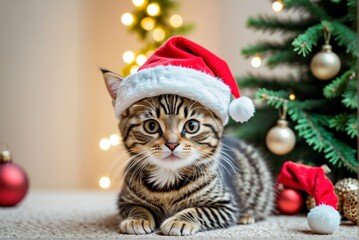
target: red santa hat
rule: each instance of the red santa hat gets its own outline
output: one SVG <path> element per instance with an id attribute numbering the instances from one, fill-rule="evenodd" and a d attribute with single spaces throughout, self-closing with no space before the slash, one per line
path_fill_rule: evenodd
<path id="1" fill-rule="evenodd" d="M 305 191 L 315 199 L 316 207 L 312 208 L 308 214 L 308 222 L 309 226 L 314 232 L 322 234 L 330 234 L 339 228 L 341 218 L 339 213 L 336 209 L 338 200 L 335 194 L 333 184 L 326 176 L 322 167 L 312 167 L 289 161 L 284 163 L 284 164 L 277 178 L 277 185 L 282 184 L 285 186 L 296 189 Z"/>
<path id="2" fill-rule="evenodd" d="M 166 43 L 156 50 L 150 58 L 139 68 L 138 72 L 134 73 L 123 79 L 118 89 L 115 105 L 115 112 L 117 117 L 120 118 L 122 112 L 134 103 L 144 98 L 157 96 L 163 94 L 176 94 L 197 101 L 214 112 L 222 121 L 224 125 L 229 121 L 229 114 L 236 122 L 245 122 L 254 115 L 254 106 L 252 100 L 246 97 L 241 96 L 236 82 L 226 62 L 206 49 L 195 43 L 183 37 L 172 37 Z M 231 94 L 235 98 L 231 101 Z"/>

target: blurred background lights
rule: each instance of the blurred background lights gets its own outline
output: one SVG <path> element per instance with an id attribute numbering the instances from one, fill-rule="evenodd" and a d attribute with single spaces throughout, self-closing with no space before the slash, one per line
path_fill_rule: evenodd
<path id="1" fill-rule="evenodd" d="M 183 20 L 181 16 L 177 14 L 173 15 L 170 18 L 170 23 L 173 27 L 177 28 L 181 26 L 182 26 L 183 22 Z"/>
<path id="2" fill-rule="evenodd" d="M 128 64 L 133 62 L 135 58 L 135 56 L 133 52 L 131 51 L 128 51 L 124 52 L 122 57 L 124 62 Z"/>
<path id="3" fill-rule="evenodd" d="M 145 17 L 147 18 L 143 18 L 141 21 L 141 27 L 146 30 L 148 31 L 153 29 L 155 25 L 155 23 L 154 19 L 150 17 Z"/>
<path id="4" fill-rule="evenodd" d="M 141 65 L 145 63 L 147 59 L 145 55 L 143 54 L 141 54 L 137 56 L 136 59 L 136 63 L 141 66 Z"/>
<path id="5" fill-rule="evenodd" d="M 146 11 L 147 9 L 147 13 L 151 16 L 156 16 L 160 14 L 160 8 L 158 4 L 156 3 L 152 3 L 148 5 Z"/>
<path id="6" fill-rule="evenodd" d="M 118 134 L 112 134 L 109 138 L 109 140 L 112 146 L 116 146 L 119 145 L 122 139 L 121 138 Z"/>
<path id="7" fill-rule="evenodd" d="M 262 61 L 260 56 L 256 55 L 258 56 L 254 56 L 251 60 L 251 63 L 252 67 L 256 68 L 260 67 L 261 63 L 261 61 Z"/>
<path id="8" fill-rule="evenodd" d="M 133 5 L 137 7 L 140 7 L 144 5 L 145 4 L 145 0 L 132 0 Z"/>
<path id="9" fill-rule="evenodd" d="M 283 8 L 284 6 L 282 2 L 283 1 L 277 0 L 272 3 L 272 9 L 276 12 L 280 12 Z"/>
<path id="10" fill-rule="evenodd" d="M 165 37 L 165 33 L 163 29 L 158 27 L 159 28 L 155 28 L 152 35 L 154 40 L 159 42 L 163 40 Z"/>
<path id="11" fill-rule="evenodd" d="M 137 65 L 135 65 L 130 68 L 130 73 L 132 74 L 137 72 L 139 68 L 139 66 Z"/>
<path id="12" fill-rule="evenodd" d="M 132 14 L 130 13 L 124 13 L 121 18 L 121 21 L 125 26 L 129 26 L 130 25 L 134 22 L 134 18 Z"/>
<path id="13" fill-rule="evenodd" d="M 148 52 L 147 50 L 146 57 L 148 58 L 155 52 L 153 50 L 149 50 Z"/>
<path id="14" fill-rule="evenodd" d="M 289 99 L 293 101 L 293 100 L 297 99 L 296 98 L 295 94 L 291 93 L 289 96 Z"/>
<path id="15" fill-rule="evenodd" d="M 106 176 L 104 176 L 100 178 L 99 182 L 99 186 L 103 189 L 108 189 L 111 185 L 111 180 Z"/>
<path id="16" fill-rule="evenodd" d="M 105 151 L 109 149 L 111 147 L 111 143 L 109 139 L 105 138 L 101 139 L 99 143 L 100 149 Z"/>

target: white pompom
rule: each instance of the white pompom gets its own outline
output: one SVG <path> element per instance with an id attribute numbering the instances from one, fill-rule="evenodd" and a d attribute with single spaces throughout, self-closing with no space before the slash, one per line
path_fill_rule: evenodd
<path id="1" fill-rule="evenodd" d="M 229 114 L 233 120 L 237 122 L 241 122 L 242 123 L 248 121 L 253 115 L 255 111 L 254 105 L 251 99 L 247 97 L 243 96 L 242 97 L 235 99 L 230 103 L 229 108 Z"/>
<path id="2" fill-rule="evenodd" d="M 331 206 L 322 204 L 313 208 L 308 214 L 307 218 L 309 227 L 310 227 L 313 232 L 321 234 L 331 234 L 339 228 L 341 217 L 338 211 Z"/>

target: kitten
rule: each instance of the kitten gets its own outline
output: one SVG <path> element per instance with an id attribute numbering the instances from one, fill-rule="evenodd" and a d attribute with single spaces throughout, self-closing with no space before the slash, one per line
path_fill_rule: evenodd
<path id="1" fill-rule="evenodd" d="M 131 156 L 131 160 L 126 167 L 123 186 L 120 193 L 118 203 L 119 213 L 122 219 L 120 229 L 122 233 L 135 234 L 147 234 L 153 232 L 158 228 L 164 235 L 189 235 L 201 231 L 219 228 L 225 228 L 238 223 L 249 224 L 266 217 L 271 212 L 273 205 L 274 193 L 271 175 L 265 163 L 258 152 L 251 146 L 241 141 L 227 137 L 223 137 L 223 125 L 220 119 L 210 110 L 199 103 L 187 98 L 171 94 L 145 98 L 136 102 L 121 114 L 119 126 L 124 145 Z M 105 80 L 111 96 L 115 101 L 121 77 L 104 69 L 103 71 Z"/>

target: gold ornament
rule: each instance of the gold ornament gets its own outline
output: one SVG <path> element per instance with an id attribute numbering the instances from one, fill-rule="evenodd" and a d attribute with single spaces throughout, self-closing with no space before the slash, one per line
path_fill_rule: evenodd
<path id="1" fill-rule="evenodd" d="M 322 50 L 313 57 L 311 63 L 310 68 L 312 72 L 315 77 L 321 80 L 327 80 L 333 78 L 339 72 L 341 65 L 341 63 L 339 57 L 333 52 L 332 51 L 332 47 L 333 46 L 329 45 L 330 34 L 329 32 L 325 32 L 325 44 L 322 46 Z"/>
<path id="2" fill-rule="evenodd" d="M 343 213 L 346 218 L 355 223 L 357 223 L 358 219 L 358 192 L 356 191 L 350 191 L 346 196 L 343 206 Z"/>
<path id="3" fill-rule="evenodd" d="M 286 113 L 286 101 L 283 107 L 283 113 L 280 112 L 280 118 L 277 122 L 277 125 L 269 130 L 266 137 L 266 144 L 270 151 L 275 154 L 279 155 L 283 155 L 286 154 L 291 151 L 294 147 L 296 140 L 294 132 L 288 127 L 288 123 L 285 119 Z"/>
<path id="4" fill-rule="evenodd" d="M 314 197 L 313 197 L 309 195 L 308 194 L 306 201 L 306 206 L 308 210 L 309 210 L 315 207 L 316 205 L 316 203 Z"/>
<path id="5" fill-rule="evenodd" d="M 353 191 L 357 191 L 358 189 L 359 184 L 357 179 L 351 178 L 346 178 L 339 180 L 334 186 L 336 197 L 337 195 L 338 201 L 338 210 L 339 212 L 343 212 L 343 204 L 345 199 L 348 194 L 349 193 Z"/>

